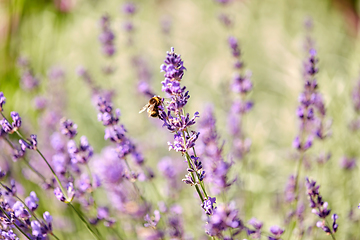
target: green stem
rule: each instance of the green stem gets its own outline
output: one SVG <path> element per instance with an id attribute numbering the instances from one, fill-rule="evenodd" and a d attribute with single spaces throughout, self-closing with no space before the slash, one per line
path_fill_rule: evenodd
<path id="1" fill-rule="evenodd" d="M 78 210 L 70 203 L 67 204 L 72 207 L 72 208 L 84 224 L 91 233 L 96 239 L 101 240 L 101 239 L 94 231 L 89 224 Z"/>
<path id="2" fill-rule="evenodd" d="M 31 238 L 18 226 L 15 222 L 13 223 L 18 230 L 28 239 L 31 240 Z M 4 215 L 6 215 L 6 216 L 11 223 L 11 219 L 10 217 L 2 207 L 0 207 L 0 208 Z"/>
<path id="3" fill-rule="evenodd" d="M 55 239 L 60 240 L 55 234 L 51 233 L 50 233 Z"/>
<path id="4" fill-rule="evenodd" d="M 58 177 L 53 169 L 49 163 L 43 155 L 39 149 L 36 149 L 36 150 L 46 163 L 50 169 L 54 176 L 58 184 L 66 199 L 68 200 L 67 192 L 64 189 Z"/>

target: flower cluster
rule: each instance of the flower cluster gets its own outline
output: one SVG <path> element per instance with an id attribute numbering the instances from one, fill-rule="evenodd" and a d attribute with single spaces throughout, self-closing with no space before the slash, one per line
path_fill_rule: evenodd
<path id="1" fill-rule="evenodd" d="M 126 130 L 124 126 L 119 124 L 120 110 L 116 109 L 114 114 L 112 104 L 107 101 L 102 97 L 98 97 L 97 107 L 99 112 L 98 115 L 98 120 L 102 122 L 105 127 L 106 125 L 105 134 L 105 140 L 109 139 L 112 142 L 116 143 L 116 149 L 119 158 L 124 159 L 128 156 L 132 156 L 135 163 L 140 166 L 144 164 L 144 159 L 139 151 L 138 152 L 135 146 L 132 142 L 126 135 Z"/>
<path id="2" fill-rule="evenodd" d="M 219 144 L 219 137 L 217 133 L 215 124 L 216 122 L 214 115 L 212 106 L 208 106 L 205 110 L 202 118 L 199 122 L 200 141 L 198 145 L 197 152 L 199 156 L 203 159 L 204 164 L 207 174 L 206 178 L 209 182 L 213 184 L 212 192 L 216 195 L 227 190 L 229 186 L 233 183 L 233 181 L 229 181 L 227 176 L 231 166 L 231 164 L 225 161 L 222 156 L 223 146 Z"/>
<path id="3" fill-rule="evenodd" d="M 39 86 L 40 82 L 33 72 L 33 71 L 30 66 L 30 64 L 27 58 L 23 57 L 20 57 L 18 60 L 18 64 L 21 70 L 21 76 L 20 85 L 23 89 L 28 91 L 36 89 Z"/>
<path id="4" fill-rule="evenodd" d="M 5 133 L 11 134 L 17 131 L 18 131 L 21 126 L 22 120 L 21 122 L 21 118 L 17 112 L 11 112 L 12 123 L 10 124 L 8 120 L 5 118 L 3 118 L 0 122 L 2 128 Z"/>
<path id="5" fill-rule="evenodd" d="M 244 159 L 245 154 L 249 152 L 251 144 L 251 140 L 245 136 L 242 124 L 244 116 L 251 110 L 253 106 L 253 102 L 247 99 L 248 94 L 252 89 L 251 74 L 250 70 L 244 73 L 244 64 L 241 58 L 241 53 L 238 42 L 236 38 L 231 35 L 228 39 L 228 43 L 230 47 L 232 55 L 235 59 L 234 64 L 234 68 L 235 72 L 233 78 L 231 89 L 236 95 L 240 95 L 240 98 L 235 99 L 232 104 L 228 117 L 228 121 L 229 131 L 233 139 L 232 146 L 232 151 L 234 156 L 239 159 Z"/>
<path id="6" fill-rule="evenodd" d="M 145 60 L 142 56 L 135 56 L 132 60 L 132 64 L 135 69 L 137 74 L 138 82 L 137 88 L 140 93 L 148 98 L 152 98 L 155 95 L 153 91 L 150 86 L 151 78 L 151 73 Z"/>
<path id="7" fill-rule="evenodd" d="M 300 104 L 296 112 L 297 116 L 300 120 L 300 131 L 298 135 L 293 142 L 293 146 L 299 151 L 304 152 L 312 146 L 315 136 L 320 139 L 324 139 L 328 135 L 329 127 L 324 122 L 326 111 L 322 95 L 317 91 L 318 85 L 315 77 L 319 70 L 316 65 L 318 61 L 315 50 L 311 49 L 309 52 L 309 56 L 308 60 L 304 64 L 304 91 L 300 94 L 299 99 Z"/>
<path id="8" fill-rule="evenodd" d="M 239 218 L 238 215 L 238 210 L 235 209 L 235 203 L 231 203 L 227 205 L 221 205 L 216 208 L 208 223 L 206 227 L 206 231 L 208 235 L 213 236 L 215 236 L 221 239 L 225 239 L 224 234 L 228 229 L 232 229 L 230 238 L 225 238 L 228 239 L 233 239 L 233 237 L 239 234 L 244 228 L 243 224 Z"/>
<path id="9" fill-rule="evenodd" d="M 249 228 L 247 228 L 247 234 L 253 238 L 256 239 L 260 239 L 261 237 L 261 230 L 263 226 L 263 223 L 257 219 L 253 217 L 248 222 L 253 228 L 253 230 L 252 230 Z"/>
<path id="10" fill-rule="evenodd" d="M 99 36 L 99 40 L 102 45 L 102 51 L 105 56 L 109 57 L 113 56 L 116 51 L 114 43 L 115 36 L 113 32 L 110 28 L 110 17 L 107 15 L 103 15 L 100 20 L 100 26 L 102 31 L 100 35 Z"/>
<path id="11" fill-rule="evenodd" d="M 6 186 L 2 183 L 0 183 L 4 189 L 0 191 L 0 223 L 2 227 L 0 231 L 0 239 L 19 240 L 18 236 L 14 233 L 13 229 L 16 228 L 31 238 L 28 237 L 28 239 L 47 239 L 48 235 L 54 235 L 52 232 L 52 217 L 49 212 L 46 211 L 43 215 L 43 220 L 36 217 L 34 211 L 38 208 L 38 204 L 39 200 L 35 192 L 31 192 L 29 197 L 25 198 L 25 202 L 19 198 L 16 194 L 16 189 L 14 179 L 11 182 L 11 187 Z M 6 199 L 5 196 L 9 196 Z"/>
<path id="12" fill-rule="evenodd" d="M 199 137 L 200 132 L 190 130 L 190 127 L 196 123 L 195 119 L 200 116 L 197 111 L 191 119 L 189 114 L 184 112 L 184 107 L 187 103 L 190 96 L 188 91 L 186 91 L 186 87 L 180 84 L 186 69 L 183 64 L 183 61 L 180 56 L 174 52 L 174 48 L 171 48 L 171 52 L 168 52 L 163 64 L 159 67 L 163 73 L 165 78 L 162 82 L 162 91 L 168 94 L 171 100 L 159 106 L 160 118 L 163 122 L 163 124 L 170 132 L 174 133 L 174 143 L 168 142 L 169 148 L 182 153 L 185 157 L 188 163 L 188 173 L 183 180 L 186 184 L 194 185 L 202 202 L 207 199 L 208 199 L 203 182 L 206 173 L 202 170 L 201 163 L 195 152 L 195 144 Z M 201 193 L 198 185 L 200 185 L 204 193 Z M 194 155 L 190 154 L 191 150 Z"/>
<path id="13" fill-rule="evenodd" d="M 330 215 L 331 210 L 329 209 L 328 208 L 328 203 L 323 201 L 323 199 L 319 191 L 320 185 L 316 185 L 316 181 L 307 179 L 306 177 L 306 183 L 307 193 L 309 197 L 310 205 L 312 209 L 312 213 L 316 214 L 322 220 L 317 222 L 317 227 L 321 228 L 328 234 L 334 235 L 333 234 L 337 232 L 338 226 L 336 222 L 336 221 L 338 217 L 336 213 L 332 215 L 333 222 L 332 227 L 328 226 L 325 220 L 328 215 Z"/>
<path id="14" fill-rule="evenodd" d="M 132 45 L 133 43 L 132 34 L 134 30 L 134 24 L 132 19 L 133 15 L 137 12 L 137 9 L 134 3 L 132 2 L 125 2 L 122 7 L 122 11 L 125 15 L 127 19 L 127 20 L 123 22 L 123 28 L 128 34 L 128 45 Z"/>

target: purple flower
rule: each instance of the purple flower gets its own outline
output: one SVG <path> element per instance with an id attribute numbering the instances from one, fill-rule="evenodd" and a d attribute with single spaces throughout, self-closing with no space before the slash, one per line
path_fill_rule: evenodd
<path id="1" fill-rule="evenodd" d="M 246 74 L 247 75 L 241 75 L 237 73 L 233 75 L 233 83 L 231 86 L 231 90 L 236 93 L 246 94 L 247 93 L 252 90 L 252 83 L 250 79 L 251 79 L 252 74 L 249 70 Z"/>
<path id="2" fill-rule="evenodd" d="M 21 144 L 21 148 L 24 152 L 27 149 L 33 150 L 37 150 L 37 135 L 33 134 L 29 136 L 31 137 L 26 140 L 28 141 L 26 141 L 22 139 L 19 140 L 20 146 Z"/>
<path id="3" fill-rule="evenodd" d="M 224 26 L 229 28 L 233 26 L 233 22 L 228 15 L 222 13 L 218 15 L 218 18 L 219 20 Z M 240 66 L 239 68 L 241 68 Z"/>
<path id="4" fill-rule="evenodd" d="M 228 42 L 230 47 L 232 51 L 232 55 L 236 58 L 238 58 L 240 55 L 240 50 L 238 46 L 238 42 L 236 38 L 232 36 L 231 35 L 228 39 Z"/>
<path id="5" fill-rule="evenodd" d="M 66 199 L 64 195 L 60 189 L 59 187 L 58 187 L 54 189 L 54 194 L 59 201 L 64 202 L 65 202 Z"/>
<path id="6" fill-rule="evenodd" d="M 15 131 L 10 123 L 4 118 L 5 119 L 1 119 L 0 122 L 2 128 L 5 133 L 7 133 L 11 134 Z"/>
<path id="7" fill-rule="evenodd" d="M 4 92 L 0 92 L 0 112 L 4 111 L 3 110 L 3 106 L 6 102 L 6 99 L 3 93 Z"/>
<path id="8" fill-rule="evenodd" d="M 126 2 L 128 3 L 123 4 L 122 9 L 123 12 L 128 15 L 132 15 L 135 14 L 136 10 L 137 10 L 135 4 L 131 2 Z"/>
<path id="9" fill-rule="evenodd" d="M 62 134 L 66 136 L 70 139 L 74 138 L 77 134 L 77 125 L 75 124 L 70 120 L 69 119 L 67 120 L 64 118 L 60 120 L 60 130 Z"/>
<path id="10" fill-rule="evenodd" d="M 80 139 L 80 144 L 78 148 L 74 140 L 70 140 L 67 145 L 69 155 L 70 155 L 72 163 L 77 164 L 75 163 L 79 163 L 83 164 L 87 163 L 89 159 L 93 154 L 93 149 L 89 144 L 86 137 L 84 136 L 83 135 Z"/>
<path id="11" fill-rule="evenodd" d="M 351 170 L 355 168 L 356 166 L 356 159 L 354 158 L 352 158 L 344 156 L 344 157 L 341 158 L 340 163 L 340 167 L 345 170 Z"/>
<path id="12" fill-rule="evenodd" d="M 332 217 L 333 222 L 332 227 L 334 232 L 336 232 L 338 228 L 338 224 L 336 222 L 338 218 L 338 215 L 337 214 L 333 214 Z"/>
<path id="13" fill-rule="evenodd" d="M 214 209 L 213 215 L 209 218 L 208 224 L 206 227 L 206 233 L 211 236 L 216 236 L 220 238 L 223 238 L 221 233 L 229 229 L 233 229 L 232 234 L 232 236 L 235 236 L 241 232 L 244 227 L 238 216 L 238 212 L 235 208 L 234 203 L 230 203 L 229 205 L 221 205 Z"/>
<path id="14" fill-rule="evenodd" d="M 14 162 L 15 161 L 17 161 L 17 159 L 21 158 L 25 155 L 25 151 L 24 150 L 23 151 L 21 147 L 17 146 L 13 149 L 12 155 L 13 157 Z"/>
<path id="15" fill-rule="evenodd" d="M 167 55 L 164 61 L 165 64 L 161 65 L 160 70 L 161 68 L 161 72 L 164 72 L 165 81 L 162 82 L 163 86 L 163 90 L 162 91 L 167 92 L 168 87 L 170 92 L 173 92 L 170 85 L 174 85 L 170 82 L 174 80 L 175 87 L 176 89 L 176 81 L 181 81 L 182 78 L 186 69 L 183 65 L 183 62 L 181 58 L 181 55 L 179 55 L 174 52 L 174 48 L 171 48 L 171 52 L 167 52 Z"/>
<path id="16" fill-rule="evenodd" d="M 47 104 L 47 99 L 44 97 L 40 96 L 36 96 L 33 101 L 34 104 L 34 108 L 37 110 L 41 110 L 45 109 L 45 108 Z"/>
<path id="17" fill-rule="evenodd" d="M 216 208 L 214 205 L 215 203 L 216 205 L 216 197 L 210 197 L 204 201 L 201 206 L 202 206 L 202 207 L 207 215 L 212 215 L 213 213 Z"/>
<path id="18" fill-rule="evenodd" d="M 273 236 L 269 236 L 268 239 L 271 240 L 278 240 L 282 237 L 281 236 L 284 232 L 285 231 L 278 226 L 272 226 L 271 228 L 270 226 L 270 231 L 272 235 L 273 233 Z"/>
<path id="19" fill-rule="evenodd" d="M 160 212 L 157 210 L 155 210 L 154 213 L 154 217 L 151 217 L 147 214 L 144 218 L 144 220 L 147 222 L 143 225 L 146 227 L 151 227 L 156 228 L 157 224 L 159 221 L 161 217 Z"/>
<path id="20" fill-rule="evenodd" d="M 295 199 L 295 179 L 294 175 L 291 175 L 288 179 L 288 181 L 285 190 L 285 201 L 289 203 L 293 202 Z"/>
<path id="21" fill-rule="evenodd" d="M 224 5 L 231 3 L 232 0 L 214 0 L 217 2 Z"/>
<path id="22" fill-rule="evenodd" d="M 327 233 L 333 234 L 332 233 L 330 228 L 331 227 L 326 224 L 325 219 L 330 213 L 331 211 L 328 207 L 328 203 L 323 201 L 323 199 L 319 191 L 320 186 L 316 185 L 316 181 L 307 179 L 306 177 L 306 183 L 305 183 L 307 190 L 307 191 L 309 198 L 310 206 L 312 209 L 312 213 L 313 213 L 319 216 L 322 220 L 317 223 L 317 227 L 321 228 Z M 333 231 L 335 232 L 336 231 L 338 227 L 336 223 L 337 215 L 335 214 L 332 216 L 334 223 Z"/>
<path id="23" fill-rule="evenodd" d="M 97 218 L 100 219 L 104 219 L 109 218 L 109 209 L 106 207 L 98 207 L 97 212 Z"/>
<path id="24" fill-rule="evenodd" d="M 17 218 L 24 219 L 26 220 L 30 218 L 31 216 L 30 214 L 23 204 L 19 201 L 17 201 L 13 206 L 14 214 Z"/>
<path id="25" fill-rule="evenodd" d="M 104 55 L 108 57 L 110 57 L 116 52 L 114 42 L 115 36 L 111 29 L 110 28 L 110 17 L 107 15 L 103 15 L 100 20 L 100 25 L 102 29 L 102 31 L 100 35 L 99 36 L 99 40 L 102 45 L 102 50 Z"/>
<path id="26" fill-rule="evenodd" d="M 19 240 L 19 239 L 15 233 L 14 233 L 12 229 L 3 229 L 1 230 L 0 231 L 0 236 L 4 237 L 4 239 L 11 240 Z"/>
<path id="27" fill-rule="evenodd" d="M 77 184 L 78 188 L 77 186 L 78 189 L 81 193 L 90 192 L 92 191 L 91 179 L 90 178 L 87 174 L 83 173 L 78 181 L 78 186 Z"/>
<path id="28" fill-rule="evenodd" d="M 12 123 L 13 131 L 17 131 L 21 126 L 21 124 L 22 122 L 20 117 L 18 113 L 16 112 L 11 112 L 11 117 L 13 121 Z"/>
<path id="29" fill-rule="evenodd" d="M 253 226 L 255 230 L 253 230 L 247 229 L 247 233 L 252 236 L 252 238 L 256 239 L 260 239 L 261 237 L 261 230 L 263 226 L 263 223 L 257 219 L 253 217 L 253 218 L 250 219 L 248 223 L 249 224 Z"/>
<path id="30" fill-rule="evenodd" d="M 30 69 L 26 69 L 23 73 L 21 77 L 21 84 L 20 84 L 23 89 L 27 90 L 31 90 L 35 88 L 39 85 L 39 80 L 35 77 L 33 73 Z"/>
<path id="31" fill-rule="evenodd" d="M 65 77 L 65 73 L 63 68 L 59 66 L 54 66 L 50 68 L 47 75 L 50 80 L 55 81 L 61 80 Z"/>
<path id="32" fill-rule="evenodd" d="M 36 236 L 37 237 L 41 237 L 43 236 L 41 224 L 37 221 L 31 221 L 32 235 Z"/>
<path id="33" fill-rule="evenodd" d="M 230 168 L 232 164 L 225 162 L 222 156 L 222 145 L 219 144 L 219 137 L 217 133 L 215 124 L 216 122 L 214 115 L 212 106 L 207 106 L 207 108 L 205 109 L 203 118 L 199 122 L 200 141 L 198 144 L 198 154 L 203 160 L 204 164 L 207 174 L 207 178 L 209 182 L 213 183 L 215 189 L 213 189 L 213 193 L 216 194 L 226 190 L 234 181 L 228 181 L 227 175 Z"/>
<path id="34" fill-rule="evenodd" d="M 38 207 L 39 198 L 38 200 L 36 193 L 33 190 L 30 194 L 30 196 L 25 199 L 25 203 L 27 206 L 31 211 L 35 211 Z"/>

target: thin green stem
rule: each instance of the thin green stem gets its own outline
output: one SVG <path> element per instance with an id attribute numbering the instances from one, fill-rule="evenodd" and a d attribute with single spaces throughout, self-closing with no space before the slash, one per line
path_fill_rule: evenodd
<path id="1" fill-rule="evenodd" d="M 43 155 L 39 149 L 36 149 L 36 150 L 46 163 L 53 174 L 58 184 L 66 199 L 68 200 L 67 192 L 64 189 L 57 175 L 49 163 Z"/>
<path id="2" fill-rule="evenodd" d="M 89 223 L 85 219 L 79 211 L 70 203 L 67 204 L 72 207 L 72 208 L 84 224 L 91 233 L 96 239 L 101 240 L 101 239 L 94 231 L 91 227 Z"/>
<path id="3" fill-rule="evenodd" d="M 31 240 L 31 238 L 17 225 L 14 221 L 13 223 L 18 230 L 28 239 Z M 2 207 L 0 207 L 0 208 L 4 215 L 6 215 L 6 216 L 11 223 L 11 219 L 10 217 Z"/>
<path id="4" fill-rule="evenodd" d="M 55 239 L 60 240 L 55 234 L 51 233 L 50 232 L 51 236 L 53 236 Z"/>

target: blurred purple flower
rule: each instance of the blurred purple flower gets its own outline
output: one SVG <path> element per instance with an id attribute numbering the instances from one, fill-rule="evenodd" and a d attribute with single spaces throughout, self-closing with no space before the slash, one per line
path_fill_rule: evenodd
<path id="1" fill-rule="evenodd" d="M 38 207 L 39 198 L 38 200 L 36 193 L 33 190 L 30 194 L 30 196 L 25 199 L 25 203 L 27 206 L 31 211 L 35 211 Z"/>
<path id="2" fill-rule="evenodd" d="M 128 3 L 124 3 L 122 7 L 123 14 L 124 13 L 128 15 L 132 15 L 135 14 L 137 9 L 136 8 L 135 4 L 132 2 L 126 2 Z"/>
<path id="3" fill-rule="evenodd" d="M 354 158 L 350 158 L 345 156 L 340 159 L 340 167 L 345 170 L 351 170 L 355 168 L 356 166 L 356 159 Z"/>

